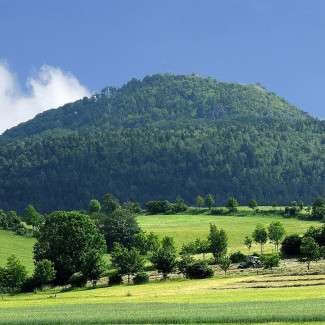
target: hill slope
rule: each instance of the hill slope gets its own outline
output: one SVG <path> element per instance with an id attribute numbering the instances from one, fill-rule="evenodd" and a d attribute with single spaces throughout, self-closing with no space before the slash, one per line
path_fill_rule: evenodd
<path id="1" fill-rule="evenodd" d="M 253 197 L 264 203 L 285 203 L 296 198 L 311 201 L 316 195 L 325 195 L 325 127 L 323 123 L 310 117 L 274 94 L 257 85 L 242 85 L 218 82 L 210 78 L 201 78 L 196 76 L 155 75 L 141 80 L 132 80 L 121 88 L 107 88 L 95 96 L 40 114 L 32 120 L 6 132 L 0 138 L 0 200 L 2 208 L 22 208 L 30 202 L 42 210 L 79 208 L 85 206 L 91 197 L 100 197 L 107 191 L 112 192 L 124 200 L 135 199 L 142 202 L 149 199 L 160 198 L 174 199 L 179 195 L 191 202 L 197 194 L 215 193 L 219 202 L 233 194 L 244 202 Z"/>

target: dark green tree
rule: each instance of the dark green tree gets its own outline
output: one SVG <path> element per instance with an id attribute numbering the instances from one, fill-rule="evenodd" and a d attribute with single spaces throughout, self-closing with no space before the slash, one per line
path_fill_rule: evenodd
<path id="1" fill-rule="evenodd" d="M 215 199 L 214 195 L 210 194 L 207 194 L 205 200 L 205 202 L 209 209 L 213 208 L 212 207 L 215 203 Z"/>
<path id="2" fill-rule="evenodd" d="M 48 284 L 54 280 L 55 278 L 56 271 L 55 271 L 53 262 L 50 261 L 46 259 L 45 259 L 38 261 L 35 263 L 35 267 L 33 277 L 34 282 L 37 286 L 41 287 Z"/>
<path id="3" fill-rule="evenodd" d="M 97 250 L 88 250 L 82 258 L 82 262 L 80 270 L 84 278 L 91 281 L 93 286 L 96 286 L 97 282 L 98 281 L 105 270 L 105 263 L 103 259 L 102 252 L 101 252 Z"/>
<path id="4" fill-rule="evenodd" d="M 117 243 L 115 244 L 111 254 L 112 262 L 113 267 L 117 268 L 120 275 L 128 275 L 128 283 L 130 283 L 131 276 L 143 270 L 145 261 L 143 257 L 137 249 L 133 248 L 128 249 L 124 247 Z"/>
<path id="5" fill-rule="evenodd" d="M 239 205 L 238 201 L 234 197 L 230 197 L 228 200 L 227 204 L 227 208 L 228 208 L 230 212 L 236 212 Z"/>
<path id="6" fill-rule="evenodd" d="M 295 258 L 299 257 L 300 253 L 300 248 L 302 240 L 301 236 L 300 236 L 297 234 L 291 234 L 293 235 L 286 236 L 283 241 L 281 245 L 281 253 L 283 257 L 290 258 Z"/>
<path id="7" fill-rule="evenodd" d="M 320 247 L 319 246 L 312 237 L 304 237 L 302 240 L 300 248 L 300 261 L 305 263 L 307 264 L 307 268 L 309 271 L 311 262 L 316 262 L 320 259 L 321 255 Z"/>
<path id="8" fill-rule="evenodd" d="M 103 230 L 105 237 L 107 245 L 108 250 L 111 251 L 115 243 L 118 243 L 127 248 L 130 248 L 134 246 L 136 241 L 136 235 L 140 232 L 140 228 L 136 220 L 135 216 L 130 210 L 124 209 L 119 208 L 110 214 L 105 217 Z"/>
<path id="9" fill-rule="evenodd" d="M 37 242 L 34 248 L 34 257 L 36 261 L 47 259 L 53 262 L 56 272 L 56 283 L 66 283 L 73 274 L 82 270 L 84 261 L 84 256 L 94 252 L 98 253 L 100 257 L 105 253 L 106 249 L 105 241 L 102 234 L 98 230 L 96 226 L 89 216 L 78 212 L 71 212 L 59 211 L 51 214 L 47 217 L 45 222 L 41 227 Z"/>
<path id="10" fill-rule="evenodd" d="M 176 249 L 175 247 L 173 238 L 169 237 L 164 237 L 161 242 L 160 246 L 153 254 L 151 258 L 151 261 L 156 269 L 161 273 L 163 274 L 163 278 L 166 279 L 169 273 L 170 273 L 175 269 L 177 262 L 176 257 L 177 259 Z"/>
<path id="11" fill-rule="evenodd" d="M 248 206 L 253 210 L 255 210 L 256 209 L 258 205 L 256 200 L 252 199 L 251 201 L 250 199 Z"/>
<path id="12" fill-rule="evenodd" d="M 15 255 L 11 255 L 8 259 L 5 267 L 0 267 L 0 292 L 4 293 L 8 292 L 11 293 L 20 291 L 23 285 L 27 278 L 27 272 L 25 266 L 19 261 Z"/>
<path id="13" fill-rule="evenodd" d="M 117 210 L 119 207 L 120 209 L 120 203 L 118 199 L 113 195 L 109 193 L 106 193 L 103 198 L 102 204 L 101 205 L 102 211 L 106 214 L 110 214 Z"/>

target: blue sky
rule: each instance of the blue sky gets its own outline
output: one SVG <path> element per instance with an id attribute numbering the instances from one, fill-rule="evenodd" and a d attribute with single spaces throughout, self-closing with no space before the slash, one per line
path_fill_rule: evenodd
<path id="1" fill-rule="evenodd" d="M 139 78 L 156 72 L 196 73 L 221 80 L 245 83 L 259 82 L 297 106 L 317 117 L 325 118 L 325 110 L 323 99 L 325 80 L 325 1 L 319 0 L 150 0 L 142 0 L 36 1 L 0 0 L 0 61 L 15 79 L 16 87 L 21 93 L 35 91 L 30 85 L 26 88 L 26 80 L 40 80 L 40 68 L 45 65 L 55 67 L 65 75 L 68 71 L 74 75 L 79 86 L 88 89 L 80 91 L 81 96 L 109 85 L 119 86 L 133 77 Z"/>

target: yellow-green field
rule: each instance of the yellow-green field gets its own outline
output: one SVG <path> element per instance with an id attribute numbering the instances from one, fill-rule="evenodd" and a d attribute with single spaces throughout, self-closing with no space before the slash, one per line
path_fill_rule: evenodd
<path id="1" fill-rule="evenodd" d="M 310 275 L 300 276 L 280 276 L 267 275 L 223 278 L 219 277 L 203 280 L 180 280 L 160 281 L 138 286 L 127 285 L 89 290 L 70 291 L 57 293 L 53 290 L 37 293 L 6 296 L 0 302 L 0 323 L 5 324 L 188 324 L 207 323 L 214 324 L 218 323 L 257 324 L 278 322 L 282 324 L 310 324 L 315 321 L 319 324 L 325 322 L 325 275 Z"/>
<path id="2" fill-rule="evenodd" d="M 307 228 L 311 226 L 318 226 L 322 224 L 314 221 L 304 221 L 293 218 L 289 219 L 274 215 L 270 216 L 253 215 L 243 216 L 222 216 L 200 215 L 183 215 L 157 215 L 153 216 L 149 215 L 139 216 L 138 221 L 141 226 L 144 230 L 151 231 L 157 234 L 161 237 L 166 235 L 174 237 L 176 244 L 180 248 L 182 244 L 193 240 L 196 238 L 206 238 L 209 231 L 209 224 L 214 223 L 219 227 L 224 229 L 228 233 L 230 251 L 240 250 L 247 253 L 247 250 L 243 243 L 244 237 L 251 234 L 258 223 L 268 226 L 273 221 L 278 221 L 282 222 L 288 234 L 296 233 L 300 234 L 304 233 Z M 253 244 L 252 251 L 259 251 L 259 247 Z M 272 250 L 272 245 L 265 245 L 266 251 Z"/>

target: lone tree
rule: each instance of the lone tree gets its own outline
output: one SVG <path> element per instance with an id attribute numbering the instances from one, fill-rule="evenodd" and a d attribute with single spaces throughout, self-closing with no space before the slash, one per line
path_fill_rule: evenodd
<path id="1" fill-rule="evenodd" d="M 282 223 L 278 221 L 275 221 L 270 224 L 268 228 L 268 236 L 270 240 L 274 245 L 275 247 L 275 251 L 278 252 L 279 250 L 279 245 L 285 235 L 285 231 L 284 227 Z"/>
<path id="2" fill-rule="evenodd" d="M 260 251 L 262 255 L 263 253 L 263 247 L 266 242 L 267 242 L 268 236 L 266 229 L 260 224 L 259 225 L 258 224 L 253 232 L 252 236 L 255 242 L 259 244 L 260 244 Z"/>
<path id="3" fill-rule="evenodd" d="M 151 258 L 151 261 L 156 269 L 161 273 L 163 274 L 163 278 L 166 279 L 169 273 L 170 273 L 175 269 L 176 265 L 176 249 L 174 243 L 173 238 L 169 237 L 164 237 L 162 240 L 160 247 L 158 248 L 156 252 L 154 252 Z"/>
<path id="4" fill-rule="evenodd" d="M 307 268 L 309 271 L 311 262 L 316 262 L 320 259 L 321 255 L 320 247 L 319 246 L 313 238 L 309 237 L 304 237 L 302 240 L 300 248 L 300 261 L 305 263 L 307 264 Z"/>
<path id="5" fill-rule="evenodd" d="M 237 198 L 231 197 L 228 199 L 227 206 L 230 212 L 236 212 L 239 205 L 239 202 L 235 199 Z"/>
<path id="6" fill-rule="evenodd" d="M 107 245 L 108 251 L 112 250 L 115 243 L 118 243 L 126 248 L 130 248 L 134 246 L 136 242 L 136 235 L 140 232 L 140 228 L 136 220 L 135 216 L 130 210 L 120 208 L 105 217 L 103 230 L 105 237 Z"/>
<path id="7" fill-rule="evenodd" d="M 112 258 L 112 265 L 117 268 L 120 275 L 128 275 L 128 283 L 130 283 L 130 277 L 138 272 L 143 271 L 144 267 L 145 260 L 138 250 L 134 248 L 128 249 L 124 247 L 119 244 L 115 244 L 111 254 Z"/>
<path id="8" fill-rule="evenodd" d="M 210 224 L 210 232 L 208 238 L 210 246 L 210 251 L 213 255 L 216 262 L 220 259 L 220 257 L 226 254 L 228 245 L 228 240 L 226 232 L 222 229 L 218 230 L 215 224 Z"/>
<path id="9" fill-rule="evenodd" d="M 203 207 L 205 205 L 205 201 L 204 197 L 203 197 L 200 195 L 199 194 L 196 198 L 196 206 L 199 207 Z"/>
<path id="10" fill-rule="evenodd" d="M 256 209 L 258 205 L 256 200 L 252 199 L 251 201 L 250 199 L 248 206 L 253 210 L 255 210 Z"/>
<path id="11" fill-rule="evenodd" d="M 205 202 L 209 209 L 213 208 L 212 207 L 215 203 L 215 197 L 211 194 L 207 194 L 206 199 L 205 197 Z"/>
<path id="12" fill-rule="evenodd" d="M 227 271 L 228 271 L 231 265 L 231 260 L 228 256 L 224 255 L 225 256 L 220 257 L 218 263 L 219 267 L 225 272 L 225 276 L 227 275 Z"/>
<path id="13" fill-rule="evenodd" d="M 246 236 L 244 240 L 244 245 L 246 246 L 250 253 L 250 251 L 252 246 L 253 240 L 248 236 Z"/>
<path id="14" fill-rule="evenodd" d="M 98 256 L 102 256 L 106 251 L 105 241 L 102 234 L 100 234 L 97 228 L 89 216 L 78 212 L 71 212 L 59 211 L 51 214 L 47 217 L 45 222 L 41 227 L 37 242 L 34 248 L 34 257 L 36 261 L 40 261 L 46 259 L 53 262 L 56 272 L 56 282 L 62 284 L 67 283 L 72 274 L 81 271 L 84 266 L 84 257 L 91 253 L 97 252 Z"/>

